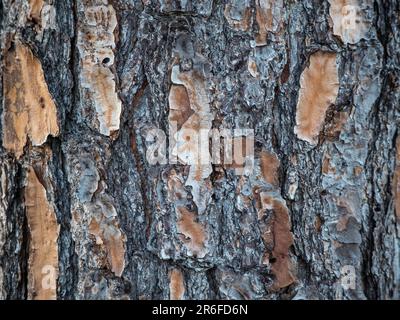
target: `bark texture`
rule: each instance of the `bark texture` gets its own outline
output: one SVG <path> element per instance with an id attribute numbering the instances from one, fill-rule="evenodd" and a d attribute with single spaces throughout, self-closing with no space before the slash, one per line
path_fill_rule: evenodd
<path id="1" fill-rule="evenodd" d="M 400 1 L 391 0 L 0 0 L 1 115 L 0 182 L 0 299 L 400 299 Z M 210 162 L 185 165 L 179 156 L 176 163 L 150 164 L 148 155 L 153 143 L 147 138 L 154 128 L 167 132 L 175 121 L 176 137 L 189 138 L 201 129 L 254 129 L 254 168 L 248 172 L 235 163 L 215 164 Z M 159 154 L 204 157 L 189 143 L 180 150 L 159 150 Z M 233 145 L 241 149 L 242 135 L 233 137 Z"/>

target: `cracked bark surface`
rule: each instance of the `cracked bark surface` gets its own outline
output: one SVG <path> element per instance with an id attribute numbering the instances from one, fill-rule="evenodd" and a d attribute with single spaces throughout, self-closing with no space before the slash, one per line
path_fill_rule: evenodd
<path id="1" fill-rule="evenodd" d="M 276 0 L 0 0 L 1 115 L 0 182 L 0 299 L 400 299 L 400 1 Z M 254 169 L 239 175 L 237 164 L 150 164 L 146 156 L 151 144 L 147 134 L 157 127 L 167 132 L 176 120 L 178 137 L 200 129 L 246 128 L 254 130 Z M 343 284 L 343 271 L 350 267 L 354 273 L 355 285 L 347 289 Z M 195 154 L 190 143 L 183 153 L 189 156 Z M 47 281 L 54 270 L 54 282 Z M 234 146 L 243 138 L 234 137 Z"/>

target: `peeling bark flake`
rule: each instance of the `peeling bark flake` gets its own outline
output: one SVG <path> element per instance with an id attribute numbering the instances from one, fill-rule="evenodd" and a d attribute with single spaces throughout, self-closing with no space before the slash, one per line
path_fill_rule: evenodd
<path id="1" fill-rule="evenodd" d="M 101 217 L 98 219 L 97 217 L 92 219 L 89 228 L 89 233 L 95 236 L 97 245 L 104 245 L 106 249 L 108 261 L 111 267 L 111 271 L 117 276 L 120 277 L 122 274 L 125 267 L 125 241 L 124 236 L 120 230 L 115 220 L 110 221 L 105 217 Z"/>
<path id="2" fill-rule="evenodd" d="M 336 62 L 336 54 L 319 51 L 310 56 L 310 64 L 303 72 L 301 76 L 300 85 L 299 96 L 297 105 L 295 133 L 299 139 L 309 142 L 311 144 L 317 144 L 319 132 L 320 132 L 324 123 L 326 112 L 329 106 L 335 103 L 339 88 L 338 74 Z"/>
<path id="3" fill-rule="evenodd" d="M 57 136 L 59 132 L 56 107 L 47 86 L 42 68 L 39 60 L 34 56 L 29 48 L 19 42 L 15 42 L 15 47 L 8 52 L 5 58 L 3 114 L 2 116 L 3 126 L 3 145 L 5 149 L 14 153 L 17 158 L 21 157 L 28 136 L 34 146 L 39 146 L 46 142 L 48 135 Z"/>
<path id="4" fill-rule="evenodd" d="M 184 298 L 185 289 L 184 278 L 182 272 L 178 269 L 174 268 L 176 269 L 171 270 L 169 274 L 170 280 L 169 288 L 170 290 L 170 300 L 183 300 Z"/>
<path id="5" fill-rule="evenodd" d="M 264 180 L 268 183 L 274 186 L 278 186 L 278 171 L 280 164 L 280 162 L 278 158 L 275 154 L 262 151 L 261 154 L 261 169 Z"/>
<path id="6" fill-rule="evenodd" d="M 92 216 L 88 228 L 90 234 L 95 236 L 96 244 L 101 246 L 105 251 L 107 255 L 107 258 L 110 269 L 116 276 L 120 277 L 124 271 L 125 265 L 125 258 L 126 246 L 125 248 L 126 237 L 119 226 L 117 214 L 116 210 L 113 204 L 113 199 L 105 193 L 97 194 L 92 201 L 84 204 L 85 211 Z"/>
<path id="7" fill-rule="evenodd" d="M 176 87 L 171 87 L 170 100 L 173 108 L 179 108 L 175 104 L 178 99 L 180 103 L 179 110 L 171 108 L 169 119 L 170 123 L 173 119 L 178 119 L 181 124 L 181 128 L 176 132 L 177 141 L 172 153 L 184 164 L 190 164 L 190 171 L 185 185 L 192 187 L 192 196 L 200 214 L 204 212 L 210 197 L 211 189 L 210 182 L 208 178 L 212 172 L 211 157 L 204 147 L 199 145 L 200 135 L 202 132 L 209 132 L 212 126 L 213 116 L 210 109 L 209 100 L 205 85 L 205 79 L 198 71 L 194 70 L 183 72 L 179 72 L 179 65 L 173 67 L 171 79 L 174 84 L 183 85 L 186 90 L 186 94 L 180 89 L 181 93 L 181 97 L 177 98 Z M 187 104 L 189 100 L 190 108 Z"/>
<path id="8" fill-rule="evenodd" d="M 258 26 L 259 30 L 256 36 L 256 46 L 263 46 L 267 44 L 267 32 L 278 32 L 281 26 L 283 19 L 283 0 L 256 0 L 256 19 Z"/>
<path id="9" fill-rule="evenodd" d="M 260 194 L 262 209 L 265 210 L 273 210 L 273 218 L 269 226 L 263 231 L 267 233 L 263 237 L 264 241 L 267 241 L 266 245 L 267 247 L 273 245 L 271 261 L 271 271 L 275 276 L 275 280 L 273 284 L 273 289 L 278 289 L 286 287 L 293 283 L 295 280 L 293 273 L 293 268 L 289 254 L 289 250 L 293 243 L 293 236 L 290 230 L 291 226 L 288 209 L 284 200 L 273 196 L 272 194 L 263 192 Z M 260 221 L 263 217 L 259 215 L 259 219 Z"/>
<path id="10" fill-rule="evenodd" d="M 172 85 L 170 90 L 169 97 L 169 104 L 170 108 L 169 121 L 171 122 L 173 121 L 177 123 L 177 129 L 180 130 L 185 122 L 187 121 L 194 112 L 190 107 L 190 101 L 185 87 L 181 85 Z"/>
<path id="11" fill-rule="evenodd" d="M 251 18 L 252 10 L 248 0 L 240 1 L 240 2 L 230 0 L 225 6 L 224 15 L 227 21 L 231 28 L 240 31 L 247 31 L 251 24 Z"/>
<path id="12" fill-rule="evenodd" d="M 177 224 L 178 230 L 184 237 L 183 241 L 188 250 L 195 256 L 200 258 L 204 257 L 206 253 L 205 248 L 206 234 L 204 228 L 201 224 L 196 221 L 196 215 L 188 210 L 184 207 L 178 207 L 179 219 Z"/>
<path id="13" fill-rule="evenodd" d="M 28 171 L 28 180 L 25 192 L 25 201 L 28 224 L 30 232 L 29 257 L 28 268 L 28 298 L 38 300 L 56 299 L 57 290 L 56 289 L 56 282 L 58 275 L 58 242 L 59 228 L 53 206 L 48 202 L 45 189 L 39 180 L 33 168 L 31 166 Z"/>
<path id="14" fill-rule="evenodd" d="M 29 15 L 31 19 L 37 22 L 38 21 L 41 19 L 41 12 L 44 5 L 44 1 L 42 0 L 29 0 L 30 10 L 30 15 Z"/>
<path id="15" fill-rule="evenodd" d="M 363 13 L 362 2 L 357 0 L 329 0 L 330 6 L 329 14 L 332 20 L 333 26 L 333 33 L 341 38 L 344 43 L 349 43 L 354 44 L 358 42 L 363 38 L 366 38 L 368 27 Z"/>
<path id="16" fill-rule="evenodd" d="M 117 20 L 114 8 L 110 5 L 100 5 L 98 6 L 83 6 L 81 14 L 85 17 L 81 21 L 78 33 L 78 47 L 80 55 L 80 61 L 82 70 L 80 74 L 81 87 L 81 95 L 83 106 L 83 115 L 87 116 L 86 107 L 94 108 L 97 118 L 90 123 L 102 134 L 108 136 L 114 131 L 119 130 L 121 109 L 121 102 L 116 91 L 115 76 L 111 68 L 114 63 L 114 58 L 115 40 L 114 31 L 117 26 Z"/>

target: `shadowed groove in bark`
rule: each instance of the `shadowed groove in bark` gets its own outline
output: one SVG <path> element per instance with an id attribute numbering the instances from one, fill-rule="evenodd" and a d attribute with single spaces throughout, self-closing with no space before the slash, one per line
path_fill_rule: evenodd
<path id="1" fill-rule="evenodd" d="M 6 253 L 2 258 L 2 263 L 5 268 L 5 284 L 7 296 L 7 299 L 26 299 L 27 295 L 28 273 L 29 243 L 29 234 L 25 212 L 25 208 L 20 205 L 24 202 L 22 182 L 24 178 L 22 168 L 19 164 L 13 164 L 16 166 L 14 178 L 12 176 L 13 182 L 12 197 L 10 200 L 10 205 L 7 211 L 7 216 L 13 224 L 13 228 L 6 231 L 10 234 L 5 245 L 6 249 Z"/>

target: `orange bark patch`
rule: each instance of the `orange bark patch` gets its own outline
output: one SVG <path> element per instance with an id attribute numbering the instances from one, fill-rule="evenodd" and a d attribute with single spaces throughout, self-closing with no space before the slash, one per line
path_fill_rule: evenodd
<path id="1" fill-rule="evenodd" d="M 103 216 L 99 218 L 93 218 L 89 226 L 89 232 L 96 237 L 96 245 L 104 245 L 107 253 L 107 258 L 109 263 L 111 267 L 111 271 L 117 276 L 120 277 L 121 276 L 125 266 L 125 244 L 124 237 L 117 224 L 115 220 L 113 219 L 110 220 Z"/>
<path id="2" fill-rule="evenodd" d="M 393 185 L 393 191 L 395 207 L 395 211 L 397 219 L 400 220 L 400 135 L 396 140 L 396 165 L 394 174 Z"/>
<path id="3" fill-rule="evenodd" d="M 297 105 L 296 120 L 296 126 L 294 130 L 299 139 L 309 142 L 311 144 L 316 144 L 320 132 L 324 123 L 326 112 L 329 106 L 335 103 L 339 88 L 337 65 L 336 64 L 336 54 L 319 51 L 310 56 L 310 65 L 302 72 L 300 83 L 299 97 Z"/>
<path id="4" fill-rule="evenodd" d="M 170 122 L 175 121 L 177 124 L 177 129 L 180 130 L 182 126 L 189 118 L 194 112 L 190 107 L 190 103 L 188 95 L 185 87 L 181 85 L 172 85 L 170 90 L 169 97 L 169 103 L 170 109 L 169 120 Z"/>
<path id="5" fill-rule="evenodd" d="M 280 164 L 280 162 L 278 158 L 275 154 L 262 151 L 261 154 L 261 169 L 264 180 L 268 183 L 274 186 L 278 186 L 278 171 Z"/>
<path id="6" fill-rule="evenodd" d="M 170 277 L 170 282 L 169 286 L 170 292 L 170 299 L 173 300 L 182 300 L 184 297 L 185 289 L 184 278 L 182 272 L 178 269 L 174 269 L 172 270 L 171 270 L 169 275 Z"/>
<path id="7" fill-rule="evenodd" d="M 28 136 L 34 146 L 42 145 L 47 139 L 47 135 L 57 136 L 59 132 L 57 121 L 57 113 L 55 104 L 49 92 L 40 61 L 34 56 L 29 48 L 17 41 L 14 48 L 7 52 L 5 59 L 4 86 L 3 136 L 3 145 L 5 149 L 14 153 L 17 158 L 21 156 Z"/>
<path id="8" fill-rule="evenodd" d="M 84 12 L 85 18 L 80 25 L 78 36 L 78 46 L 81 62 L 82 71 L 80 77 L 82 89 L 83 102 L 90 105 L 94 105 L 97 117 L 99 133 L 109 136 L 113 132 L 119 129 L 121 109 L 121 102 L 116 91 L 115 77 L 110 67 L 114 64 L 114 56 L 115 42 L 114 31 L 117 26 L 116 14 L 114 8 L 110 5 L 100 5 L 98 6 L 88 6 Z"/>
<path id="9" fill-rule="evenodd" d="M 187 97 L 182 93 L 182 97 L 186 104 L 188 97 L 190 104 L 190 109 L 194 113 L 182 115 L 182 120 L 188 117 L 176 133 L 176 141 L 173 142 L 172 155 L 177 157 L 183 164 L 190 165 L 189 175 L 186 181 L 186 185 L 192 187 L 192 193 L 193 199 L 198 209 L 198 213 L 204 213 L 209 197 L 209 180 L 206 180 L 212 172 L 211 160 L 208 135 L 212 125 L 213 116 L 210 109 L 209 99 L 206 87 L 206 80 L 201 72 L 195 70 L 180 72 L 178 64 L 172 67 L 171 80 L 174 84 L 183 85 L 186 90 Z M 170 114 L 170 121 L 176 114 Z"/>
<path id="10" fill-rule="evenodd" d="M 30 232 L 29 257 L 28 268 L 28 299 L 43 300 L 56 299 L 57 290 L 56 289 L 56 282 L 58 275 L 58 240 L 59 230 L 54 209 L 47 199 L 46 195 L 46 191 L 36 175 L 36 174 L 31 166 L 28 171 L 27 185 L 25 189 L 25 202 L 28 224 Z"/>
<path id="11" fill-rule="evenodd" d="M 330 161 L 331 159 L 326 153 L 323 159 L 322 168 L 322 173 L 326 175 L 333 174 L 336 172 L 335 168 L 330 165 Z"/>
<path id="12" fill-rule="evenodd" d="M 276 32 L 280 29 L 282 21 L 283 0 L 256 0 L 256 20 L 258 25 L 259 31 L 256 37 L 256 42 L 257 46 L 261 46 L 266 45 L 267 32 Z"/>
<path id="13" fill-rule="evenodd" d="M 292 272 L 292 264 L 289 255 L 289 250 L 293 242 L 293 237 L 291 231 L 290 232 L 291 226 L 288 209 L 283 199 L 275 198 L 271 195 L 262 192 L 260 195 L 261 205 L 264 210 L 268 209 L 273 211 L 273 218 L 268 227 L 264 230 L 268 233 L 263 237 L 266 242 L 267 247 L 271 245 L 270 241 L 273 241 L 273 245 L 271 261 L 271 270 L 275 276 L 275 280 L 273 286 L 274 289 L 278 289 L 286 287 L 295 281 L 295 278 Z"/>
<path id="14" fill-rule="evenodd" d="M 355 176 L 359 176 L 363 171 L 363 167 L 359 166 L 355 166 L 357 167 L 354 167 L 354 174 Z"/>
<path id="15" fill-rule="evenodd" d="M 258 78 L 259 76 L 259 74 L 256 62 L 253 57 L 249 57 L 248 62 L 248 70 L 251 75 L 255 78 Z"/>
<path id="16" fill-rule="evenodd" d="M 232 6 L 231 2 L 225 6 L 224 15 L 227 20 L 228 23 L 233 29 L 241 31 L 246 31 L 249 29 L 251 21 L 251 8 L 249 7 L 244 8 L 242 16 L 240 18 L 232 17 L 231 12 Z"/>
<path id="17" fill-rule="evenodd" d="M 351 43 L 353 44 L 359 42 L 363 38 L 365 38 L 368 30 L 368 27 L 363 14 L 363 8 L 360 7 L 361 3 L 357 0 L 329 0 L 330 6 L 329 12 L 333 25 L 333 33 L 341 38 L 344 43 Z"/>
<path id="18" fill-rule="evenodd" d="M 99 129 L 102 134 L 110 135 L 110 133 L 119 129 L 119 125 L 121 109 L 121 103 L 115 90 L 115 79 L 110 69 L 102 66 L 93 66 L 89 67 L 84 67 L 83 76 L 86 82 L 82 85 L 86 88 L 90 88 L 92 97 L 94 99 L 98 118 L 100 125 Z"/>
<path id="19" fill-rule="evenodd" d="M 35 21 L 39 21 L 41 18 L 41 13 L 44 3 L 44 1 L 42 0 L 29 0 L 30 10 L 30 18 Z"/>
<path id="20" fill-rule="evenodd" d="M 172 169 L 169 174 L 167 183 L 168 189 L 168 197 L 169 201 L 174 202 L 181 201 L 185 199 L 187 195 L 186 190 L 185 192 L 183 181 L 182 183 L 183 178 L 179 177 L 174 169 Z"/>
<path id="21" fill-rule="evenodd" d="M 204 228 L 201 224 L 196 221 L 196 215 L 188 210 L 184 207 L 178 207 L 177 209 L 180 217 L 177 225 L 179 233 L 183 234 L 185 237 L 184 241 L 187 248 L 189 250 L 196 256 L 203 257 L 205 253 L 204 251 L 205 247 L 206 235 Z"/>
<path id="22" fill-rule="evenodd" d="M 195 112 L 204 113 L 206 114 L 210 112 L 209 100 L 205 84 L 205 80 L 203 75 L 196 71 L 191 70 L 193 71 L 183 72 L 178 75 L 178 78 L 186 88 L 187 92 L 190 102 L 191 107 Z"/>
<path id="23" fill-rule="evenodd" d="M 321 231 L 322 223 L 322 218 L 321 220 L 320 216 L 316 216 L 314 222 L 314 226 L 316 231 L 319 232 Z"/>

